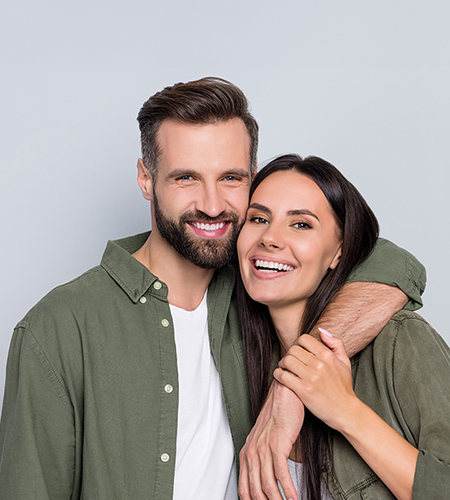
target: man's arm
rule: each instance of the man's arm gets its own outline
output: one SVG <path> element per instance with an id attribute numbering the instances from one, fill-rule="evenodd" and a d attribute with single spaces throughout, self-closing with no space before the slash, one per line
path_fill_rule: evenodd
<path id="1" fill-rule="evenodd" d="M 320 340 L 318 326 L 327 330 L 343 340 L 347 354 L 350 358 L 365 347 L 376 337 L 392 316 L 406 305 L 409 297 L 399 288 L 389 285 L 367 282 L 352 282 L 343 286 L 323 312 L 316 325 L 310 334 Z"/>
<path id="2" fill-rule="evenodd" d="M 393 314 L 402 308 L 416 309 L 422 306 L 421 296 L 425 288 L 426 273 L 424 267 L 414 256 L 390 242 L 380 238 L 368 259 L 351 274 L 347 283 L 326 308 L 318 323 L 320 327 L 324 328 L 343 340 L 350 357 L 361 350 L 377 335 Z M 287 458 L 301 428 L 303 417 L 303 406 L 295 394 L 288 389 L 277 386 L 272 388 L 258 419 L 241 453 L 240 489 L 241 499 L 257 498 L 282 499 L 276 488 L 276 479 L 280 481 L 287 498 L 297 499 L 288 471 Z M 297 410 L 298 418 L 295 426 L 292 420 L 293 407 Z M 313 332 L 319 332 L 314 327 Z"/>
<path id="3" fill-rule="evenodd" d="M 78 498 L 79 493 L 74 490 L 74 480 L 78 472 L 75 468 L 75 453 L 74 418 L 72 406 L 61 384 L 38 341 L 26 328 L 19 327 L 15 332 L 11 344 L 7 367 L 5 394 L 0 429 L 0 498 L 14 500 L 34 498 L 41 500 Z"/>

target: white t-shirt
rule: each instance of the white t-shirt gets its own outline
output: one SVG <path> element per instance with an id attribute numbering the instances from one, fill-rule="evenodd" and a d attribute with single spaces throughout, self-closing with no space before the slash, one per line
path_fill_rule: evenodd
<path id="1" fill-rule="evenodd" d="M 219 500 L 237 500 L 237 481 L 234 460 L 234 451 L 231 434 L 223 399 L 220 378 L 211 353 L 208 332 L 206 293 L 201 303 L 195 311 L 189 311 L 170 305 L 174 325 L 179 383 L 179 398 L 177 443 L 174 486 L 174 500 L 200 499 Z"/>

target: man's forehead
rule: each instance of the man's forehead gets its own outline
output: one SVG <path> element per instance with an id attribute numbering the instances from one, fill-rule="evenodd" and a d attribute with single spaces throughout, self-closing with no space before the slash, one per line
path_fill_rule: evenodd
<path id="1" fill-rule="evenodd" d="M 191 124 L 170 119 L 163 122 L 158 132 L 158 145 L 162 163 L 177 163 L 177 168 L 182 166 L 181 162 L 185 165 L 200 165 L 206 161 L 212 165 L 218 164 L 227 165 L 231 168 L 244 168 L 250 170 L 249 160 L 250 156 L 250 137 L 243 121 L 239 118 L 234 118 L 230 120 L 204 124 Z"/>
<path id="2" fill-rule="evenodd" d="M 237 135 L 241 136 L 243 138 L 248 139 L 250 146 L 250 136 L 247 128 L 241 118 L 234 117 L 228 120 L 219 120 L 211 122 L 202 123 L 194 123 L 177 120 L 170 118 L 164 120 L 161 124 L 158 130 L 158 138 L 169 136 L 178 136 L 198 134 L 202 131 L 216 129 L 234 129 Z"/>

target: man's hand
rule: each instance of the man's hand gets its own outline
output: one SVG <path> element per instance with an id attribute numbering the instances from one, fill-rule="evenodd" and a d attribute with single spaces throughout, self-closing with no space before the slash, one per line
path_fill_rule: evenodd
<path id="1" fill-rule="evenodd" d="M 239 497 L 243 500 L 283 500 L 276 481 L 279 481 L 287 499 L 299 500 L 290 475 L 287 460 L 302 427 L 304 415 L 304 408 L 303 404 L 294 392 L 274 380 L 269 390 L 268 396 L 255 424 L 240 454 Z"/>

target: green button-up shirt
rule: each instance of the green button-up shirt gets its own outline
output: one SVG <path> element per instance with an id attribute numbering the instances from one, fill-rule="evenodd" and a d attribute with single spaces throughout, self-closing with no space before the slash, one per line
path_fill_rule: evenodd
<path id="1" fill-rule="evenodd" d="M 173 325 L 167 298 L 168 287 L 131 256 L 147 239 L 149 233 L 108 243 L 100 266 L 94 268 L 73 281 L 52 291 L 37 304 L 16 327 L 9 352 L 2 419 L 0 425 L 0 498 L 11 500 L 55 500 L 82 499 L 89 500 L 172 499 L 176 446 L 178 402 L 178 377 Z M 229 265 L 216 272 L 207 291 L 208 319 L 211 351 L 221 379 L 223 396 L 237 457 L 251 426 L 250 410 L 234 286 L 234 269 Z M 389 243 L 383 241 L 371 259 L 375 264 L 366 263 L 352 276 L 353 281 L 378 281 L 399 285 L 411 298 L 412 308 L 419 303 L 424 270 L 413 257 Z"/>
<path id="2" fill-rule="evenodd" d="M 409 311 L 401 311 L 392 318 L 374 341 L 362 351 L 352 358 L 352 371 L 355 394 L 411 444 L 419 450 L 413 486 L 413 500 L 447 500 L 450 495 L 450 350 L 444 341 L 422 317 Z M 395 500 L 393 495 L 341 434 L 333 431 L 335 474 L 328 473 L 328 487 L 335 500 Z"/>

